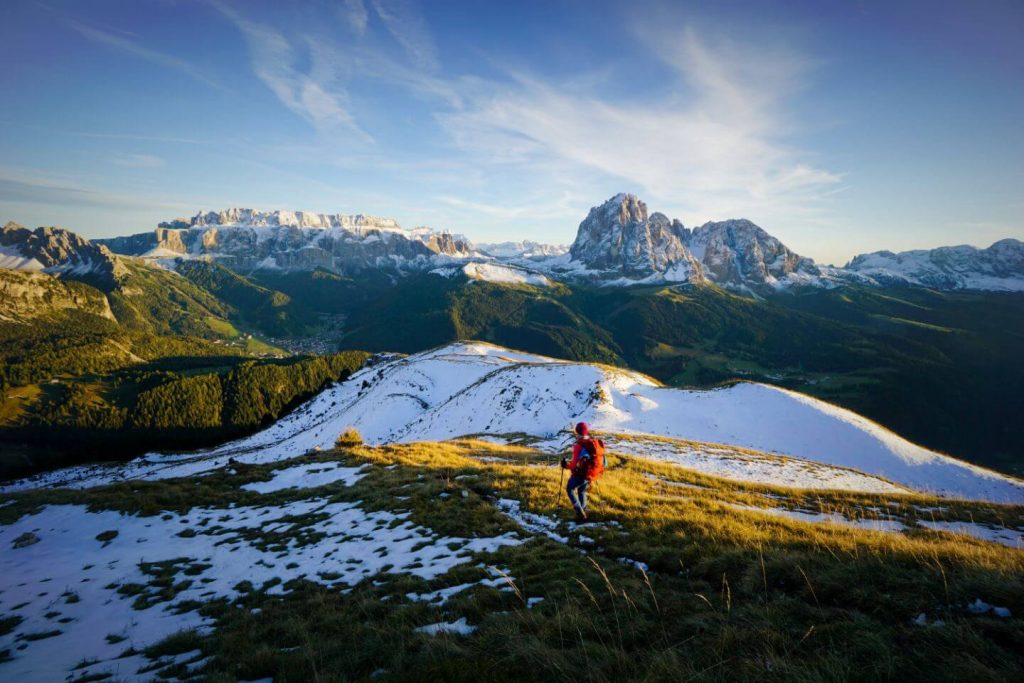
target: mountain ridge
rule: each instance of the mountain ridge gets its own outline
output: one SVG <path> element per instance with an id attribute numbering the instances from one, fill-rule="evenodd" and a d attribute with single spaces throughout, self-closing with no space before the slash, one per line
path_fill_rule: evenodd
<path id="1" fill-rule="evenodd" d="M 106 290 L 112 289 L 127 272 L 125 267 L 106 246 L 82 237 L 66 228 L 41 226 L 31 230 L 11 221 L 0 228 L 0 268 L 16 270 L 39 271 L 57 276 L 88 281 Z"/>
<path id="2" fill-rule="evenodd" d="M 1024 242 L 1013 238 L 1004 238 L 983 249 L 969 245 L 960 245 L 898 252 L 880 251 L 858 255 L 844 266 L 844 270 L 869 278 L 880 284 L 900 284 L 924 286 L 942 290 L 987 289 L 1006 291 L 1024 291 Z"/>
<path id="3" fill-rule="evenodd" d="M 857 255 L 842 267 L 817 265 L 811 258 L 800 255 L 752 221 L 742 218 L 706 222 L 691 229 L 659 212 L 649 212 L 647 204 L 634 194 L 620 193 L 592 208 L 577 228 L 576 238 L 569 247 L 527 241 L 474 244 L 467 236 L 427 227 L 402 228 L 395 219 L 359 214 L 333 214 L 280 210 L 266 211 L 235 207 L 162 222 L 150 232 L 92 240 L 91 244 L 119 254 L 161 261 L 200 259 L 216 260 L 241 273 L 275 270 L 289 272 L 325 269 L 344 275 L 376 270 L 397 276 L 469 261 L 509 263 L 557 279 L 604 286 L 626 286 L 657 283 L 712 284 L 755 296 L 804 287 L 833 288 L 852 283 L 871 287 L 918 286 L 947 291 L 969 290 L 1024 291 L 1024 243 L 1009 237 L 983 249 L 963 245 L 897 253 L 880 251 Z M 0 265 L 18 268 L 31 267 L 31 262 L 6 244 Z"/>

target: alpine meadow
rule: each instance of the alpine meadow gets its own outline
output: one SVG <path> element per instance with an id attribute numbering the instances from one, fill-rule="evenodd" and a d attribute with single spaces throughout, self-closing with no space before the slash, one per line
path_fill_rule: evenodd
<path id="1" fill-rule="evenodd" d="M 282 683 L 362 681 L 1016 681 L 1024 679 L 1024 5 L 1010 0 L 834 3 L 670 0 L 476 3 L 457 0 L 9 1 L 0 10 L 5 105 L 0 130 L 0 681 Z"/>

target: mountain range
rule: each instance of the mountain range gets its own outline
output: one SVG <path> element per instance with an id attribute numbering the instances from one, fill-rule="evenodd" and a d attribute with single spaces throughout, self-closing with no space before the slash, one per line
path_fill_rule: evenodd
<path id="1" fill-rule="evenodd" d="M 736 291 L 759 294 L 799 287 L 834 287 L 849 283 L 875 287 L 922 286 L 944 291 L 965 290 L 1024 291 L 1024 242 L 1006 238 L 985 249 L 962 246 L 898 253 L 882 251 L 859 255 L 843 267 L 821 266 L 798 254 L 748 219 L 735 219 L 707 223 L 691 229 L 659 212 L 649 213 L 646 204 L 633 194 L 620 194 L 591 209 L 578 228 L 576 238 L 570 248 L 530 242 L 511 242 L 476 245 L 464 236 L 427 228 L 403 229 L 395 220 L 370 216 L 281 211 L 266 212 L 236 208 L 165 222 L 152 231 L 128 236 L 93 240 L 91 244 L 114 253 L 169 263 L 176 259 L 212 259 L 242 274 L 264 271 L 299 272 L 321 269 L 347 276 L 371 270 L 398 275 L 429 271 L 454 262 L 494 262 L 521 266 L 557 280 L 605 286 L 662 283 L 713 283 Z M 58 229 L 42 228 L 51 231 L 32 240 L 13 229 L 5 232 L 3 251 L 8 267 L 30 267 L 42 241 L 54 240 Z"/>

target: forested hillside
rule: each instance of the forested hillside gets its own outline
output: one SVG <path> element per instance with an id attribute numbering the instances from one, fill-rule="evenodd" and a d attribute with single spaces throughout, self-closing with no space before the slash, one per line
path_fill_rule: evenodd
<path id="1" fill-rule="evenodd" d="M 266 288 L 216 263 L 203 261 L 184 261 L 177 265 L 177 272 L 189 281 L 217 297 L 220 301 L 233 307 L 235 313 L 250 326 L 272 336 L 300 336 L 312 325 L 316 323 L 309 307 L 282 292 Z"/>
<path id="2" fill-rule="evenodd" d="M 333 382 L 343 379 L 366 363 L 367 353 L 345 352 L 329 356 L 258 360 L 227 356 L 166 358 L 107 373 L 88 372 L 52 383 L 17 388 L 0 405 L 0 442 L 6 444 L 0 462 L 0 478 L 67 464 L 124 458 L 150 449 L 189 449 L 211 444 L 246 433 L 281 416 L 285 411 Z"/>

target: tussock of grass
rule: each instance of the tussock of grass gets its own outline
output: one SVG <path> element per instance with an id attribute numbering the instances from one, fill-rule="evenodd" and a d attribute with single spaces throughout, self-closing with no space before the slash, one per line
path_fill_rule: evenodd
<path id="1" fill-rule="evenodd" d="M 337 438 L 335 444 L 339 448 L 360 446 L 364 443 L 363 438 L 359 431 L 354 427 L 349 426 Z"/>

